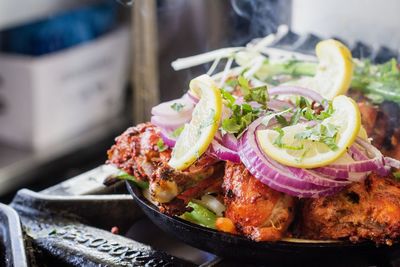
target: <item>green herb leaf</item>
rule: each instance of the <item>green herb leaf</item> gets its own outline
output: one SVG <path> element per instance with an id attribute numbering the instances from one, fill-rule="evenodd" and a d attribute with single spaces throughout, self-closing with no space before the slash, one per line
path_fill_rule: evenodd
<path id="1" fill-rule="evenodd" d="M 168 150 L 168 146 L 165 145 L 161 137 L 157 142 L 157 145 L 159 152 L 162 152 L 166 150 L 167 148 Z"/>
<path id="2" fill-rule="evenodd" d="M 250 86 L 249 81 L 242 76 L 240 76 L 237 78 L 238 84 L 241 88 L 242 94 L 245 96 L 250 94 Z"/>
<path id="3" fill-rule="evenodd" d="M 281 148 L 292 150 L 301 150 L 305 147 L 303 145 L 299 146 L 291 146 L 283 143 L 283 139 L 282 141 L 284 135 L 284 131 L 280 128 L 279 127 L 275 127 L 273 130 L 277 131 L 279 134 L 277 138 L 275 139 L 273 144 Z"/>
<path id="4" fill-rule="evenodd" d="M 226 100 L 228 103 L 228 107 L 232 107 L 234 104 L 235 103 L 235 99 L 230 93 L 225 90 L 221 89 L 220 91 L 221 91 L 222 98 Z"/>
<path id="5" fill-rule="evenodd" d="M 268 98 L 267 95 L 267 86 L 259 86 L 261 87 L 250 88 L 247 95 L 244 95 L 244 99 L 249 102 L 254 101 L 260 104 L 264 107 L 265 109 Z"/>
<path id="6" fill-rule="evenodd" d="M 297 98 L 296 99 L 296 106 L 300 108 L 301 109 L 308 107 L 311 107 L 311 104 L 310 103 L 305 97 L 301 96 Z"/>
<path id="7" fill-rule="evenodd" d="M 174 138 L 178 138 L 182 132 L 184 128 L 184 125 L 174 130 L 171 134 L 172 137 Z"/>
<path id="8" fill-rule="evenodd" d="M 173 103 L 170 107 L 177 112 L 180 112 L 183 108 L 185 105 L 177 102 Z"/>
<path id="9" fill-rule="evenodd" d="M 284 116 L 280 115 L 276 115 L 275 117 L 277 121 L 281 126 L 281 127 L 285 127 L 289 125 L 290 123 L 288 122 Z"/>
<path id="10" fill-rule="evenodd" d="M 236 118 L 227 118 L 222 121 L 222 129 L 227 132 L 233 134 L 239 133 L 242 127 L 240 122 L 238 123 Z"/>
<path id="11" fill-rule="evenodd" d="M 294 125 L 298 123 L 301 117 L 301 110 L 296 110 L 292 116 L 288 125 Z"/>
<path id="12" fill-rule="evenodd" d="M 323 104 L 328 107 L 319 113 L 321 114 L 316 115 L 316 119 L 321 120 L 323 120 L 329 117 L 333 114 L 334 110 L 332 105 L 332 101 L 327 101 L 324 103 Z"/>
<path id="13" fill-rule="evenodd" d="M 330 149 L 334 151 L 338 149 L 338 147 L 336 144 L 336 139 L 338 131 L 335 125 L 328 123 L 327 125 L 321 124 L 317 124 L 316 126 L 312 127 L 307 127 L 305 131 L 295 134 L 294 138 L 296 139 L 303 140 L 308 140 L 322 143 L 328 146 Z"/>

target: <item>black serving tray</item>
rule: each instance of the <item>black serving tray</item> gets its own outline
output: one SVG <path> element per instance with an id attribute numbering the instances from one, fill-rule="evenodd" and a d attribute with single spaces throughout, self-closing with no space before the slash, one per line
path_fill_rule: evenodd
<path id="1" fill-rule="evenodd" d="M 377 247 L 374 243 L 366 242 L 356 244 L 344 241 L 333 242 L 309 241 L 305 242 L 300 240 L 297 242 L 281 241 L 275 242 L 256 242 L 244 237 L 234 235 L 221 232 L 194 224 L 179 218 L 166 215 L 160 212 L 157 207 L 144 198 L 140 190 L 131 183 L 126 181 L 127 187 L 134 200 L 153 223 L 169 234 L 192 246 L 212 253 L 225 258 L 233 260 L 233 262 L 253 263 L 271 266 L 379 266 L 385 266 L 389 263 L 394 266 L 399 266 L 400 262 L 392 263 L 400 257 L 400 245 L 396 244 L 390 247 L 386 246 Z"/>

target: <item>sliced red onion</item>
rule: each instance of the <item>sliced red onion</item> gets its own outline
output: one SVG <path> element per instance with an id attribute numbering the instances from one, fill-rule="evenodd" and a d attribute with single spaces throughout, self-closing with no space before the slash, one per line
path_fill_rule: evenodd
<path id="1" fill-rule="evenodd" d="M 254 101 L 249 101 L 251 102 L 244 101 L 244 98 L 241 96 L 240 96 L 236 98 L 235 104 L 241 105 L 242 104 L 246 102 L 248 104 L 252 106 L 252 108 L 253 108 L 257 109 L 262 107 L 263 106 L 259 103 Z"/>
<path id="2" fill-rule="evenodd" d="M 391 172 L 391 167 L 389 166 L 383 166 L 383 167 L 378 169 L 377 171 L 376 169 L 376 173 L 381 176 L 388 176 Z"/>
<path id="3" fill-rule="evenodd" d="M 390 157 L 385 157 L 384 160 L 386 165 L 390 167 L 397 168 L 395 169 L 400 169 L 400 161 Z"/>
<path id="4" fill-rule="evenodd" d="M 357 137 L 355 142 L 366 150 L 367 153 L 372 155 L 373 158 L 364 159 L 347 164 L 332 164 L 328 166 L 332 168 L 345 170 L 349 172 L 366 172 L 375 171 L 384 167 L 384 161 L 383 156 L 380 151 L 371 144 L 361 138 Z M 358 147 L 353 147 L 352 150 L 357 157 L 362 158 L 366 158 L 361 156 L 362 152 L 358 151 Z"/>
<path id="5" fill-rule="evenodd" d="M 236 137 L 232 134 L 231 134 L 228 133 L 223 136 L 222 135 L 222 140 L 221 140 L 223 145 L 228 148 L 234 151 L 238 151 L 238 141 Z"/>
<path id="6" fill-rule="evenodd" d="M 308 170 L 300 168 L 291 167 L 287 167 L 295 176 L 301 178 L 306 181 L 314 184 L 329 187 L 336 187 L 345 186 L 351 183 L 350 181 L 341 179 L 334 178 L 327 176 L 325 176 L 320 173 L 310 170 Z"/>
<path id="7" fill-rule="evenodd" d="M 291 103 L 284 101 L 276 99 L 271 99 L 267 104 L 268 108 L 273 110 L 276 111 L 280 111 L 285 110 L 289 108 L 294 108 L 294 107 Z"/>
<path id="8" fill-rule="evenodd" d="M 230 149 L 224 146 L 217 141 L 213 140 L 209 148 L 208 153 L 209 155 L 221 160 L 234 162 L 235 163 L 240 163 L 240 158 L 237 152 Z"/>
<path id="9" fill-rule="evenodd" d="M 325 167 L 321 167 L 312 169 L 314 171 L 321 174 L 338 179 L 345 179 L 349 178 L 349 173 L 347 170 L 339 169 L 327 166 L 323 166 Z"/>
<path id="10" fill-rule="evenodd" d="M 159 127 L 169 131 L 172 131 L 180 127 L 191 120 L 191 116 L 186 117 L 182 117 L 174 119 L 173 120 L 169 118 L 160 116 L 152 116 L 151 119 L 151 123 Z"/>
<path id="11" fill-rule="evenodd" d="M 366 150 L 364 153 L 360 150 L 363 149 L 361 146 L 355 143 L 350 147 L 349 151 L 352 158 L 357 161 L 364 160 L 368 160 L 369 158 L 366 154 Z"/>
<path id="12" fill-rule="evenodd" d="M 161 138 L 162 138 L 164 143 L 168 146 L 172 148 L 173 147 L 175 146 L 176 141 L 177 140 L 170 135 L 172 134 L 162 129 L 160 132 Z"/>
<path id="13" fill-rule="evenodd" d="M 344 186 L 339 182 L 342 186 L 330 187 L 315 184 L 310 182 L 311 178 L 310 174 L 299 176 L 294 175 L 288 168 L 270 159 L 260 150 L 256 139 L 255 132 L 257 128 L 264 119 L 260 118 L 252 123 L 239 141 L 239 155 L 241 160 L 246 167 L 257 179 L 274 189 L 298 197 L 318 197 L 332 194 L 338 191 Z M 322 182 L 330 182 L 330 179 L 322 180 L 313 181 L 322 184 Z M 331 180 L 334 182 L 338 182 L 338 181 Z M 305 180 L 306 177 L 309 181 Z"/>
<path id="14" fill-rule="evenodd" d="M 199 98 L 195 95 L 189 90 L 186 95 L 190 101 L 194 104 L 197 104 L 199 102 Z"/>
<path id="15" fill-rule="evenodd" d="M 270 96 L 277 95 L 298 95 L 306 97 L 312 100 L 322 104 L 322 103 L 324 99 L 321 95 L 314 91 L 309 89 L 297 86 L 290 86 L 282 85 L 280 86 L 279 86 L 268 89 L 268 93 Z"/>
<path id="16" fill-rule="evenodd" d="M 352 172 L 349 172 L 349 177 L 347 179 L 348 181 L 355 182 L 360 182 L 366 179 L 366 178 L 369 173 L 370 172 L 359 173 L 361 172 L 356 173 Z"/>
<path id="17" fill-rule="evenodd" d="M 183 97 L 182 98 L 169 101 L 161 103 L 157 106 L 153 107 L 151 111 L 152 115 L 164 117 L 169 117 L 172 119 L 174 119 L 178 117 L 186 117 L 191 116 L 194 107 L 193 103 Z M 176 104 L 182 105 L 182 108 L 178 111 L 173 109 L 172 107 L 175 103 Z"/>

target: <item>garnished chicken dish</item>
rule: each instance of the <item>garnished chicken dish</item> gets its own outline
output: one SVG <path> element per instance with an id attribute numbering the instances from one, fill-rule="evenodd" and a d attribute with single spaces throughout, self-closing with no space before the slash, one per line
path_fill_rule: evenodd
<path id="1" fill-rule="evenodd" d="M 152 108 L 152 120 L 127 129 L 108 151 L 108 163 L 119 169 L 117 178 L 129 180 L 142 191 L 143 195 L 162 212 L 170 216 L 177 216 L 192 223 L 235 235 L 241 235 L 255 241 L 278 241 L 290 238 L 360 242 L 371 241 L 380 245 L 391 245 L 400 239 L 400 93 L 400 72 L 396 59 L 376 66 L 365 60 L 353 59 L 347 47 L 335 40 L 325 40 L 317 44 L 315 59 L 275 58 L 269 55 L 261 40 L 245 47 L 220 49 L 209 53 L 175 61 L 172 66 L 177 70 L 208 62 L 214 61 L 209 72 L 191 80 L 188 92 L 178 99 L 162 103 Z M 220 61 L 227 59 L 220 73 L 213 74 L 220 66 Z"/>

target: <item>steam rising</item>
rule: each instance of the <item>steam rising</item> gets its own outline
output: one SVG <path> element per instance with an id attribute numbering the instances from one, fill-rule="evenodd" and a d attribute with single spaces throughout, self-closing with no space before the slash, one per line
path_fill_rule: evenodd
<path id="1" fill-rule="evenodd" d="M 277 28 L 280 24 L 289 24 L 291 8 L 291 0 L 231 0 L 231 5 L 234 13 L 233 20 L 235 31 L 232 40 L 232 45 L 243 45 L 247 43 L 252 39 L 265 36 L 271 33 L 276 32 Z"/>

